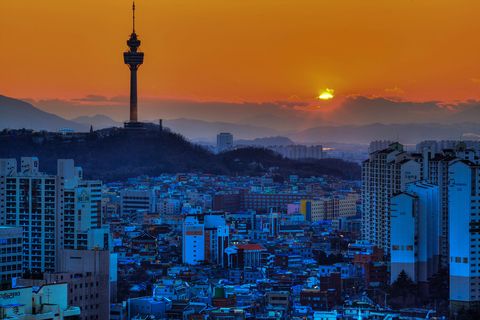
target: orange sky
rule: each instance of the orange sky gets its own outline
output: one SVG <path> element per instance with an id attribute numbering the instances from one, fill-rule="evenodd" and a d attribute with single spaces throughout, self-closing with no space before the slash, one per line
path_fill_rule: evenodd
<path id="1" fill-rule="evenodd" d="M 473 0 L 202 0 L 137 0 L 137 31 L 142 41 L 141 50 L 145 52 L 145 62 L 139 73 L 139 94 L 144 97 L 230 101 L 310 100 L 323 88 L 334 88 L 339 97 L 353 94 L 387 96 L 398 96 L 408 100 L 451 100 L 480 99 L 480 1 Z M 0 74 L 0 93 L 14 97 L 39 99 L 54 98 L 72 99 L 91 94 L 110 96 L 128 95 L 128 69 L 123 63 L 122 56 L 131 28 L 131 1 L 125 0 L 0 0 L 0 33 L 2 70 Z"/>

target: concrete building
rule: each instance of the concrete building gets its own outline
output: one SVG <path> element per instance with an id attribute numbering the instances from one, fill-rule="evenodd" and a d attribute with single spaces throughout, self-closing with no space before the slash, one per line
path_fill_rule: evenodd
<path id="1" fill-rule="evenodd" d="M 258 212 L 263 213 L 272 211 L 281 212 L 286 212 L 287 210 L 288 204 L 304 199 L 308 199 L 309 195 L 305 193 L 270 193 L 248 192 L 242 192 L 240 195 L 240 199 L 241 209 L 246 210 L 254 210 Z"/>
<path id="2" fill-rule="evenodd" d="M 323 150 L 323 145 L 314 145 L 310 146 L 304 145 L 287 145 L 285 146 L 270 146 L 266 148 L 272 150 L 286 158 L 291 159 L 297 160 L 308 159 L 323 159 L 324 155 Z"/>
<path id="3" fill-rule="evenodd" d="M 145 297 L 133 298 L 127 300 L 127 320 L 136 319 L 145 319 L 152 316 L 156 319 L 166 319 L 166 311 L 172 309 L 172 302 L 170 299 L 161 297 L 161 298 L 149 296 Z"/>
<path id="4" fill-rule="evenodd" d="M 90 249 L 96 246 L 103 248 L 108 246 L 108 229 L 102 227 L 102 213 L 101 209 L 102 187 L 101 181 L 89 180 L 83 180 L 83 170 L 79 167 L 75 167 L 72 159 L 59 159 L 57 162 L 57 174 L 59 187 L 57 192 L 59 200 L 58 207 L 60 214 L 58 215 L 56 223 L 60 230 L 57 243 L 59 250 L 64 249 L 79 249 L 81 250 Z"/>
<path id="5" fill-rule="evenodd" d="M 17 171 L 17 164 L 15 159 L 1 159 L 3 171 L 0 175 L 0 188 L 2 192 L 0 196 L 0 214 L 3 225 L 22 227 L 24 231 L 23 238 L 23 270 L 34 272 L 54 271 L 57 246 L 57 232 L 56 223 L 58 210 L 57 205 L 57 176 L 44 174 L 39 171 L 39 160 L 35 157 L 22 157 L 20 171 Z"/>
<path id="6" fill-rule="evenodd" d="M 448 243 L 449 217 L 448 213 L 449 209 L 448 200 L 448 168 L 450 163 L 457 159 L 461 159 L 476 162 L 476 152 L 472 149 L 467 149 L 465 143 L 452 141 L 446 142 L 425 141 L 417 146 L 417 150 L 422 155 L 423 163 L 423 175 L 425 180 L 432 184 L 439 186 L 441 202 L 440 208 L 441 212 L 441 261 L 442 267 L 447 268 L 449 263 Z M 447 146 L 451 146 L 451 149 L 443 149 Z"/>
<path id="7" fill-rule="evenodd" d="M 388 140 L 377 140 L 370 142 L 368 150 L 369 154 L 378 151 L 386 149 L 391 145 L 395 143 L 394 141 Z"/>
<path id="8" fill-rule="evenodd" d="M 311 222 L 315 222 L 325 220 L 326 212 L 325 199 L 311 200 L 304 199 L 300 201 L 300 213 L 305 216 L 305 220 Z"/>
<path id="9" fill-rule="evenodd" d="M 186 300 L 190 299 L 191 292 L 190 291 L 190 285 L 186 282 L 180 279 L 176 279 L 164 278 L 157 281 L 153 287 L 153 297 L 159 300 L 163 297 L 172 300 Z"/>
<path id="10" fill-rule="evenodd" d="M 462 309 L 480 309 L 480 284 L 479 280 L 480 274 L 480 207 L 478 202 L 480 199 L 480 166 L 466 160 L 456 160 L 449 167 L 449 215 L 450 219 L 449 228 L 449 233 L 450 293 L 451 311 L 454 313 Z"/>
<path id="11" fill-rule="evenodd" d="M 68 284 L 68 304 L 81 307 L 82 313 L 79 319 L 83 320 L 98 319 L 108 319 L 110 314 L 110 253 L 106 250 L 62 250 L 60 253 L 60 263 L 58 268 L 59 272 L 45 274 L 44 279 L 48 283 L 64 282 Z"/>
<path id="12" fill-rule="evenodd" d="M 228 265 L 229 268 L 256 268 L 262 266 L 262 254 L 268 250 L 260 244 L 248 243 L 245 244 L 237 244 L 229 247 L 224 250 L 227 255 Z"/>
<path id="13" fill-rule="evenodd" d="M 27 320 L 71 320 L 78 319 L 81 313 L 80 307 L 69 306 L 67 296 L 67 283 L 57 283 L 35 287 L 21 287 L 0 291 L 0 318 L 4 319 Z"/>
<path id="14" fill-rule="evenodd" d="M 57 175 L 48 175 L 40 172 L 38 158 L 21 158 L 21 171 L 17 172 L 14 160 L 2 160 L 4 170 L 0 175 L 0 183 L 5 192 L 0 198 L 6 225 L 21 227 L 23 231 L 23 271 L 30 274 L 43 273 L 43 284 L 48 283 L 65 282 L 69 284 L 68 292 L 69 304 L 82 307 L 82 319 L 107 319 L 109 315 L 110 295 L 110 282 L 116 280 L 116 274 L 110 280 L 110 243 L 109 228 L 102 225 L 101 204 L 101 182 L 97 181 L 84 180 L 82 169 L 74 166 L 73 160 L 57 160 Z"/>
<path id="15" fill-rule="evenodd" d="M 233 148 L 233 135 L 230 133 L 224 132 L 217 134 L 217 138 L 216 147 L 217 153 L 219 153 L 230 150 Z"/>
<path id="16" fill-rule="evenodd" d="M 156 212 L 161 215 L 172 215 L 179 214 L 181 211 L 182 204 L 180 200 L 176 199 L 162 199 L 158 201 L 157 200 L 156 208 Z"/>
<path id="17" fill-rule="evenodd" d="M 111 304 L 110 309 L 110 320 L 126 320 L 127 315 L 126 304 L 122 303 L 114 303 L 116 304 Z"/>
<path id="18" fill-rule="evenodd" d="M 408 184 L 405 192 L 395 195 L 391 200 L 391 252 L 390 256 L 391 266 L 391 284 L 397 279 L 399 274 L 403 271 L 416 283 L 426 283 L 430 277 L 438 271 L 440 251 L 440 236 L 441 232 L 440 215 L 440 203 L 439 188 L 433 185 L 421 182 Z"/>
<path id="19" fill-rule="evenodd" d="M 226 224 L 224 215 L 215 215 L 194 215 L 186 216 L 183 225 L 182 252 L 183 262 L 187 264 L 196 264 L 202 261 L 223 265 L 227 262 L 224 259 L 224 250 L 229 246 L 229 229 Z"/>
<path id="20" fill-rule="evenodd" d="M 205 215 L 204 218 L 205 246 L 205 260 L 212 263 L 222 266 L 226 264 L 225 258 L 224 251 L 229 245 L 229 228 L 226 223 L 224 215 L 212 215 Z"/>
<path id="21" fill-rule="evenodd" d="M 205 235 L 204 224 L 200 223 L 198 216 L 186 216 L 184 220 L 182 232 L 182 259 L 183 263 L 188 264 L 197 264 L 205 260 Z"/>
<path id="22" fill-rule="evenodd" d="M 35 157 L 21 157 L 20 171 L 17 171 L 16 159 L 4 159 L 0 160 L 2 171 L 0 177 L 0 215 L 3 225 L 23 227 L 23 271 L 29 271 L 33 273 L 54 272 L 59 250 L 64 249 L 87 249 L 103 243 L 108 242 L 108 228 L 102 228 L 101 203 L 101 182 L 97 181 L 84 180 L 82 168 L 74 166 L 73 160 L 61 159 L 57 160 L 57 175 L 49 175 L 41 172 L 39 168 L 39 160 Z"/>
<path id="23" fill-rule="evenodd" d="M 19 227 L 14 227 L 0 226 L 0 271 L 1 277 L 0 288 L 11 288 L 12 282 L 17 278 L 21 277 L 22 273 L 23 239 L 23 229 Z"/>
<path id="24" fill-rule="evenodd" d="M 384 249 L 387 254 L 390 252 L 390 198 L 395 194 L 404 191 L 407 183 L 413 182 L 421 180 L 421 159 L 411 154 L 404 152 L 401 144 L 396 143 L 391 145 L 387 148 L 370 154 L 369 159 L 363 162 L 362 171 L 362 238 L 367 241 Z"/>
<path id="25" fill-rule="evenodd" d="M 335 195 L 332 201 L 334 202 L 333 209 L 333 214 L 332 218 L 335 219 L 341 218 L 352 217 L 357 215 L 357 205 L 360 199 L 360 194 L 356 193 L 349 193 L 345 194 Z"/>
<path id="26" fill-rule="evenodd" d="M 138 190 L 130 189 L 125 189 L 120 192 L 120 208 L 122 216 L 133 216 L 140 212 L 145 212 L 150 213 L 156 211 L 155 196 L 154 191 L 150 189 L 142 189 Z"/>
<path id="27" fill-rule="evenodd" d="M 300 201 L 300 213 L 304 215 L 306 220 L 311 222 L 315 222 L 323 220 L 333 220 L 341 218 L 356 216 L 357 212 L 357 203 L 359 199 L 359 194 L 354 193 L 335 195 L 314 200 L 308 199 L 304 199 Z"/>

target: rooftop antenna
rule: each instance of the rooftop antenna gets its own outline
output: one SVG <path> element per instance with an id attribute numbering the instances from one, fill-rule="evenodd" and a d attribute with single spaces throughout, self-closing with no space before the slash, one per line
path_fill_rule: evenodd
<path id="1" fill-rule="evenodd" d="M 133 33 L 135 33 L 135 3 L 133 0 L 132 9 L 132 17 L 133 19 L 132 18 L 133 26 Z"/>

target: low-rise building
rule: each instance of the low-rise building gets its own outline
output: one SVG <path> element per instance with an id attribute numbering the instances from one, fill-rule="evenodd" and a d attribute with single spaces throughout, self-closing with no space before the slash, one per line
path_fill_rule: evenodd
<path id="1" fill-rule="evenodd" d="M 0 226 L 0 261 L 1 287 L 6 289 L 11 288 L 12 280 L 22 275 L 22 259 L 23 249 L 22 245 L 23 231 L 22 227 L 16 227 Z"/>
<path id="2" fill-rule="evenodd" d="M 79 319 L 81 312 L 80 308 L 76 306 L 69 306 L 67 296 L 67 283 L 58 283 L 54 284 L 49 284 L 38 287 L 21 287 L 0 291 L 0 319 L 29 320 L 73 320 Z"/>

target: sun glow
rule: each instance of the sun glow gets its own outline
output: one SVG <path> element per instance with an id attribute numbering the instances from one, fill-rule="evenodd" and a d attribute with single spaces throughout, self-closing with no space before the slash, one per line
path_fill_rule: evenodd
<path id="1" fill-rule="evenodd" d="M 318 97 L 318 99 L 323 100 L 329 100 L 334 98 L 334 89 L 332 89 L 326 88 L 326 89 L 322 91 Z"/>

